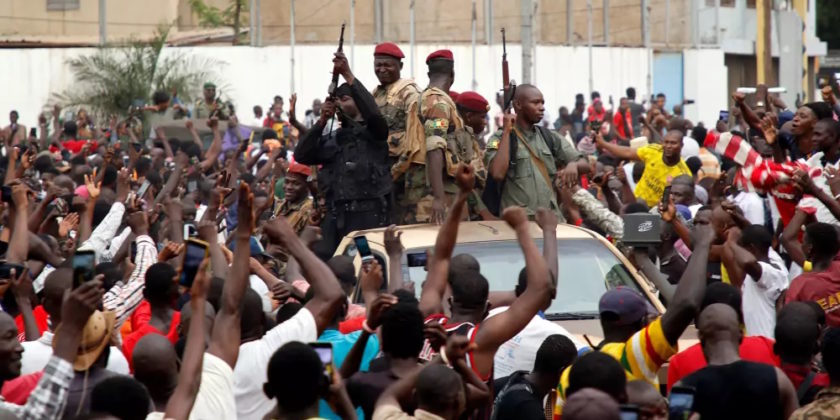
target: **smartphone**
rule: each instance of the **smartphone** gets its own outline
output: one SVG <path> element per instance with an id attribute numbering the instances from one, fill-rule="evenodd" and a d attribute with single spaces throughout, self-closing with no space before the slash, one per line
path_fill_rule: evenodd
<path id="1" fill-rule="evenodd" d="M 309 343 L 309 344 L 315 351 L 318 355 L 324 367 L 323 373 L 329 384 L 332 383 L 333 373 L 334 368 L 333 361 L 333 350 L 332 343 L 317 342 Z"/>
<path id="2" fill-rule="evenodd" d="M 427 253 L 414 253 L 407 255 L 407 261 L 408 267 L 425 267 L 427 263 Z"/>
<path id="3" fill-rule="evenodd" d="M 0 279 L 11 279 L 11 272 L 13 268 L 15 271 L 15 275 L 20 275 L 26 267 L 20 264 L 8 263 L 4 262 L 0 264 Z"/>
<path id="4" fill-rule="evenodd" d="M 3 185 L 0 189 L 0 198 L 3 202 L 7 203 L 11 203 L 13 202 L 12 195 L 12 190 L 11 186 L 5 185 Z"/>
<path id="5" fill-rule="evenodd" d="M 639 416 L 639 410 L 638 406 L 629 404 L 624 404 L 620 406 L 620 420 L 638 420 Z"/>
<path id="6" fill-rule="evenodd" d="M 148 180 L 144 180 L 137 192 L 137 196 L 138 198 L 143 199 L 150 185 L 150 183 Z"/>
<path id="7" fill-rule="evenodd" d="M 92 280 L 94 276 L 95 260 L 95 252 L 92 250 L 76 250 L 72 260 L 73 274 L 73 287 L 74 289 L 78 287 L 83 283 Z"/>
<path id="8" fill-rule="evenodd" d="M 669 185 L 664 188 L 664 189 L 662 197 L 662 204 L 666 206 L 670 203 L 671 190 L 671 186 Z"/>
<path id="9" fill-rule="evenodd" d="M 135 241 L 130 242 L 130 262 L 135 263 L 137 252 L 137 246 Z"/>
<path id="10" fill-rule="evenodd" d="M 729 121 L 729 111 L 725 110 L 721 110 L 719 113 L 719 120 L 725 122 L 723 123 L 728 123 Z"/>
<path id="11" fill-rule="evenodd" d="M 692 413 L 695 391 L 693 387 L 673 386 L 669 398 L 669 420 L 687 420 Z"/>
<path id="12" fill-rule="evenodd" d="M 186 241 L 185 250 L 185 254 L 182 267 L 182 276 L 180 282 L 182 286 L 191 287 L 202 261 L 207 257 L 209 252 L 207 243 L 197 239 L 191 238 Z"/>
<path id="13" fill-rule="evenodd" d="M 191 193 L 197 190 L 197 181 L 193 180 L 192 180 L 187 183 L 187 193 Z"/>
<path id="14" fill-rule="evenodd" d="M 367 238 L 363 235 L 354 237 L 354 242 L 361 258 L 363 264 L 371 262 L 374 258 L 370 249 L 369 244 Z"/>
<path id="15" fill-rule="evenodd" d="M 195 225 L 191 223 L 185 223 L 183 228 L 184 230 L 184 237 L 183 237 L 185 241 L 195 237 L 199 234 Z"/>

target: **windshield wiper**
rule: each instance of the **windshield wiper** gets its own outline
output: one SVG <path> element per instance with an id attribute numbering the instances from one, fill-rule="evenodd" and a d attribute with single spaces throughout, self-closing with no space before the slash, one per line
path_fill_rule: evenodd
<path id="1" fill-rule="evenodd" d="M 599 315 L 595 312 L 559 312 L 557 313 L 550 313 L 546 314 L 545 318 L 550 321 L 578 320 L 597 319 Z"/>

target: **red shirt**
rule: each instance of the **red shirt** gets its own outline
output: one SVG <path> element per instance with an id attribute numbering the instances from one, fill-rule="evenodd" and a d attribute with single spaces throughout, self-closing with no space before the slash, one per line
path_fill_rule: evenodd
<path id="1" fill-rule="evenodd" d="M 33 310 L 34 317 L 39 331 L 41 334 L 48 329 L 48 315 L 44 309 L 42 305 L 37 305 Z M 15 317 L 15 321 L 19 334 L 17 339 L 21 342 L 27 341 L 25 339 L 25 329 L 23 319 L 21 315 Z"/>
<path id="2" fill-rule="evenodd" d="M 826 271 L 804 273 L 800 275 L 792 281 L 786 295 L 785 303 L 796 301 L 815 301 L 825 310 L 827 325 L 831 327 L 840 327 L 840 261 L 834 260 Z"/>
<path id="3" fill-rule="evenodd" d="M 22 375 L 9 381 L 4 382 L 0 393 L 7 402 L 19 405 L 25 405 L 29 397 L 36 387 L 38 383 L 44 374 L 43 370 L 26 375 Z"/>
<path id="4" fill-rule="evenodd" d="M 667 386 L 668 392 L 673 385 L 681 379 L 707 366 L 707 362 L 704 355 L 700 344 L 699 343 L 689 347 L 673 356 L 669 361 Z M 773 351 L 774 340 L 761 336 L 748 336 L 743 338 L 739 348 L 740 357 L 744 360 L 772 365 L 779 367 L 780 361 Z"/>
<path id="5" fill-rule="evenodd" d="M 85 145 L 90 144 L 90 148 L 89 150 L 93 151 L 97 149 L 98 145 L 96 141 L 90 140 L 69 140 L 62 142 L 62 146 L 69 151 L 74 154 L 78 154 L 82 149 Z M 54 146 L 49 147 L 50 152 L 57 152 L 59 149 Z"/>
<path id="6" fill-rule="evenodd" d="M 629 110 L 627 110 L 623 116 L 620 111 L 616 112 L 613 118 L 613 125 L 616 131 L 620 137 L 630 140 L 634 137 L 633 131 L 633 127 L 632 118 Z"/>
<path id="7" fill-rule="evenodd" d="M 780 368 L 791 381 L 795 390 L 798 390 L 800 386 L 811 371 L 810 367 L 806 366 L 794 365 L 786 363 L 782 363 Z M 827 373 L 816 373 L 815 375 L 809 388 L 823 388 L 830 385 L 830 379 Z"/>
<path id="8" fill-rule="evenodd" d="M 177 328 L 180 323 L 180 312 L 174 311 L 167 334 L 160 331 L 149 323 L 151 318 L 151 307 L 147 300 L 143 300 L 131 317 L 132 332 L 125 337 L 123 341 L 123 352 L 129 363 L 129 367 L 133 372 L 133 363 L 131 355 L 134 347 L 140 339 L 149 334 L 156 334 L 163 335 L 174 345 L 178 339 L 178 332 Z"/>

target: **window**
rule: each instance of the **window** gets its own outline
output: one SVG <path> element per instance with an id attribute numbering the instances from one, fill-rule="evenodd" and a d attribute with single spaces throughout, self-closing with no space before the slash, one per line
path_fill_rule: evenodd
<path id="1" fill-rule="evenodd" d="M 557 294 L 546 314 L 548 319 L 560 319 L 572 315 L 596 317 L 600 298 L 605 291 L 620 285 L 627 286 L 640 291 L 639 285 L 611 250 L 595 239 L 560 239 L 558 243 L 559 269 L 559 280 Z M 516 240 L 478 243 L 457 244 L 453 254 L 468 253 L 474 256 L 479 262 L 482 274 L 487 278 L 491 291 L 512 291 L 516 287 L 519 272 L 524 266 L 524 258 Z M 426 277 L 426 272 L 421 263 L 414 267 L 409 261 L 408 271 L 410 280 L 414 282 L 417 296 L 420 296 L 420 288 Z M 412 255 L 425 255 L 425 249 L 406 251 L 410 262 Z M 536 240 L 538 247 L 542 249 L 542 240 Z"/>
<path id="2" fill-rule="evenodd" d="M 78 10 L 80 7 L 80 0 L 47 0 L 47 10 L 50 11 Z"/>

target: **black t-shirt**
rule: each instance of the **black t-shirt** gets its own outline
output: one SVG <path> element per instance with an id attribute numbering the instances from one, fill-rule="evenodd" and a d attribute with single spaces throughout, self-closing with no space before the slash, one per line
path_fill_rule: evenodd
<path id="1" fill-rule="evenodd" d="M 698 412 L 703 419 L 783 419 L 782 405 L 779 399 L 778 386 L 775 368 L 769 365 L 742 360 L 726 365 L 710 365 L 688 376 L 680 381 L 680 385 L 693 387 L 695 391 L 693 411 Z"/>
<path id="2" fill-rule="evenodd" d="M 535 394 L 536 390 L 534 384 L 530 383 L 524 376 L 529 372 L 523 371 L 518 371 L 509 376 L 497 379 L 494 383 L 494 388 L 497 392 L 494 410 L 495 419 L 499 420 L 512 419 L 535 420 L 544 420 L 545 416 L 542 403 L 542 398 Z"/>

